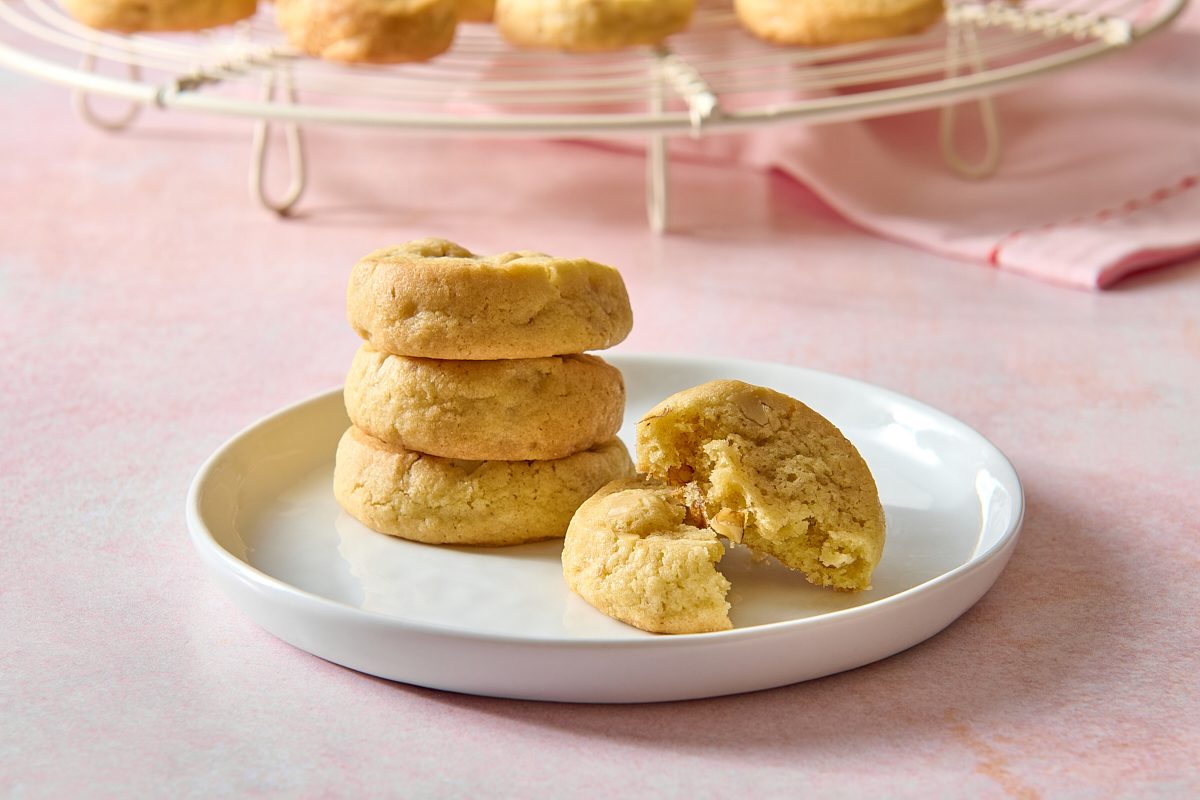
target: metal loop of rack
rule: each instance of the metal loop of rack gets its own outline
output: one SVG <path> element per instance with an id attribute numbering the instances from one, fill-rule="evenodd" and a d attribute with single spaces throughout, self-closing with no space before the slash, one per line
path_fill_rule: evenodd
<path id="1" fill-rule="evenodd" d="M 277 201 L 270 200 L 266 186 L 265 174 L 272 123 L 265 118 L 255 122 L 253 141 L 253 157 L 250 174 L 250 191 L 264 207 L 281 215 L 289 213 L 302 196 L 306 183 L 306 162 L 302 131 L 299 123 L 292 121 L 283 122 L 285 144 L 287 149 L 289 172 L 289 185 L 283 197 Z M 286 102 L 296 103 L 297 96 L 291 70 L 285 67 L 266 73 L 263 84 L 262 101 L 267 103 L 274 102 L 278 94 L 277 88 L 279 83 L 283 84 L 282 97 Z"/>
<path id="2" fill-rule="evenodd" d="M 74 112 L 88 124 L 103 130 L 114 132 L 124 130 L 132 124 L 140 114 L 142 106 L 131 102 L 122 114 L 116 117 L 105 118 L 94 111 L 90 101 L 91 95 L 87 90 L 77 89 L 71 93 Z M 94 50 L 89 47 L 81 57 L 80 70 L 87 72 L 93 72 L 96 66 L 96 58 Z M 138 63 L 132 61 L 126 64 L 127 74 L 130 81 L 136 83 L 141 82 L 141 71 Z"/>
<path id="3" fill-rule="evenodd" d="M 84 122 L 111 132 L 133 125 L 144 106 L 253 119 L 250 192 L 263 207 L 285 215 L 301 200 L 308 174 L 302 126 L 315 124 L 383 127 L 404 134 L 601 138 L 634 135 L 646 139 L 648 216 L 653 230 L 663 231 L 668 220 L 670 136 L 700 137 L 774 124 L 846 121 L 941 107 L 940 144 L 947 166 L 966 178 L 985 178 L 996 170 L 1001 156 L 1001 119 L 990 97 L 1027 81 L 1133 45 L 1171 23 L 1188 0 L 948 0 L 945 22 L 917 36 L 816 48 L 781 48 L 758 41 L 740 28 L 729 0 L 700 0 L 691 27 L 664 45 L 606 54 L 575 55 L 513 49 L 488 25 L 464 24 L 451 51 L 428 63 L 386 67 L 337 65 L 303 57 L 286 44 L 267 11 L 246 22 L 197 34 L 119 35 L 84 27 L 50 0 L 0 0 L 0 64 L 72 88 L 74 107 Z M 969 158 L 959 150 L 959 109 L 965 102 L 976 105 L 984 151 Z M 277 141 L 285 148 L 288 184 L 281 196 L 271 197 L 266 186 L 266 170 Z M 94 94 L 125 100 L 129 107 L 114 116 L 101 116 L 90 103 Z M 101 72 L 105 61 L 125 74 Z"/>

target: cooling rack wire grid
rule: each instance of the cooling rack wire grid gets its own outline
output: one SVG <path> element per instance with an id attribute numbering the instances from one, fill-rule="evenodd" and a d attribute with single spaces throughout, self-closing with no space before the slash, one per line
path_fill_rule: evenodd
<path id="1" fill-rule="evenodd" d="M 969 178 L 983 178 L 995 171 L 1001 152 L 1000 124 L 992 95 L 1135 44 L 1172 22 L 1188 0 L 1040 0 L 977 2 L 949 0 L 945 22 L 917 36 L 818 48 L 781 48 L 755 40 L 738 25 L 729 0 L 700 0 L 691 27 L 662 46 L 592 56 L 518 50 L 504 43 L 490 25 L 464 24 L 451 51 L 428 63 L 390 66 L 344 66 L 304 57 L 288 46 L 273 22 L 271 6 L 247 22 L 197 34 L 119 35 L 87 28 L 70 18 L 53 0 L 0 0 L 0 65 L 72 88 L 75 110 L 88 124 L 115 132 L 133 124 L 144 107 L 254 119 L 250 190 L 263 207 L 284 215 L 302 198 L 308 169 L 302 130 L 308 124 L 384 127 L 401 134 L 477 135 L 559 138 L 645 137 L 647 144 L 647 205 L 651 228 L 661 232 L 667 224 L 669 136 L 699 137 L 772 124 L 808 124 L 859 119 L 941 107 L 940 143 L 948 167 Z M 983 154 L 969 161 L 956 148 L 957 110 L 968 102 L 975 107 L 987 142 Z M 263 169 L 275 138 L 286 148 L 290 185 L 280 197 L 269 196 Z M 129 106 L 118 116 L 101 116 L 89 102 L 95 94 L 126 100 Z M 282 126 L 282 137 L 270 136 L 275 125 Z"/>

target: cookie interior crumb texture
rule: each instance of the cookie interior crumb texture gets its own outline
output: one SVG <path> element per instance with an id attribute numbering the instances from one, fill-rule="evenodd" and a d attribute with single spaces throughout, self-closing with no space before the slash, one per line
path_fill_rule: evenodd
<path id="1" fill-rule="evenodd" d="M 569 587 L 602 612 L 618 620 L 650 632 L 679 634 L 726 630 L 731 627 L 725 597 L 731 584 L 715 567 L 725 552 L 714 531 L 688 524 L 686 503 L 681 490 L 641 479 L 626 479 L 607 484 L 581 506 L 569 526 L 563 552 L 564 576 Z"/>
<path id="2" fill-rule="evenodd" d="M 874 481 L 862 456 L 831 422 L 795 399 L 769 389 L 726 380 L 707 383 L 672 396 L 646 414 L 637 429 L 638 471 L 677 488 L 686 496 L 691 524 L 710 526 L 721 535 L 802 572 L 814 584 L 845 590 L 869 589 L 872 573 L 882 554 L 885 535 L 884 516 Z"/>

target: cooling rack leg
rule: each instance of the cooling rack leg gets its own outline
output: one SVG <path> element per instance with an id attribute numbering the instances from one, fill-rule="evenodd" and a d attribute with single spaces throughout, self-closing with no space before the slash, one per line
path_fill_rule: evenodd
<path id="1" fill-rule="evenodd" d="M 669 202 L 667 140 L 665 135 L 655 134 L 650 137 L 648 144 L 647 173 L 647 208 L 650 228 L 654 233 L 659 234 L 665 232 Z"/>
<path id="2" fill-rule="evenodd" d="M 289 185 L 283 197 L 277 200 L 269 196 L 266 187 L 266 165 L 271 144 L 273 123 L 266 119 L 255 122 L 252 144 L 252 155 L 249 177 L 250 194 L 262 207 L 285 217 L 299 201 L 306 187 L 306 157 L 302 130 L 298 123 L 292 121 L 282 122 L 282 126 L 289 170 Z M 275 102 L 277 93 L 276 89 L 281 80 L 273 70 L 265 75 L 262 97 L 265 102 Z M 282 81 L 284 88 L 282 97 L 285 102 L 295 102 L 296 95 L 290 72 L 284 70 Z"/>
<path id="3" fill-rule="evenodd" d="M 142 105 L 132 102 L 121 116 L 111 118 L 105 118 L 97 114 L 91 106 L 89 93 L 82 89 L 75 89 L 72 94 L 72 107 L 78 117 L 91 126 L 110 132 L 117 132 L 128 128 L 141 113 Z M 90 44 L 84 52 L 80 62 L 80 69 L 86 72 L 95 72 L 97 58 Z M 127 67 L 129 78 L 135 82 L 140 82 L 141 78 L 140 66 L 134 62 L 128 62 Z"/>

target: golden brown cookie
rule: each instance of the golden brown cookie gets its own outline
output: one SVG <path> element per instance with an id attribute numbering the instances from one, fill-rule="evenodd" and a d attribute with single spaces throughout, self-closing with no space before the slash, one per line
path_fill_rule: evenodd
<path id="1" fill-rule="evenodd" d="M 616 269 L 583 259 L 562 259 L 528 251 L 480 257 L 447 240 L 425 239 L 375 251 L 358 262 L 352 272 L 347 293 L 347 314 L 352 327 L 377 350 L 414 357 L 469 360 L 536 358 L 608 348 L 625 339 L 632 326 L 632 314 L 623 280 Z"/>
<path id="2" fill-rule="evenodd" d="M 256 0 L 64 0 L 64 5 L 72 17 L 90 27 L 127 33 L 148 32 L 193 31 L 229 24 L 252 16 L 256 10 Z"/>
<path id="3" fill-rule="evenodd" d="M 731 628 L 725 596 L 731 584 L 715 567 L 725 552 L 715 532 L 685 523 L 687 511 L 682 490 L 634 478 L 609 483 L 580 507 L 569 525 L 562 555 L 564 577 L 569 587 L 586 601 L 609 616 L 646 631 L 677 634 L 725 630 Z"/>
<path id="4" fill-rule="evenodd" d="M 758 37 L 777 44 L 819 46 L 914 34 L 928 28 L 940 19 L 944 12 L 943 0 L 735 0 L 737 14 L 743 25 Z"/>
<path id="5" fill-rule="evenodd" d="M 385 444 L 352 426 L 337 445 L 333 491 L 338 502 L 349 514 L 376 531 L 415 541 L 436 544 L 502 546 L 562 537 L 576 509 L 602 485 L 632 473 L 632 465 L 625 447 L 617 438 L 562 459 L 550 461 L 470 461 L 440 458 Z"/>
<path id="6" fill-rule="evenodd" d="M 694 10 L 695 0 L 496 0 L 495 21 L 502 35 L 510 42 L 521 47 L 554 49 L 577 52 L 595 52 L 616 50 L 631 46 L 655 44 L 686 27 Z"/>
<path id="7" fill-rule="evenodd" d="M 413 358 L 382 353 L 365 344 L 356 355 L 345 385 L 346 408 L 353 423 L 367 433 L 390 444 L 446 458 L 485 460 L 549 460 L 562 458 L 613 438 L 621 425 L 626 400 L 621 372 L 597 357 L 585 355 L 495 361 L 456 361 Z"/>
<path id="8" fill-rule="evenodd" d="M 802 403 L 781 393 L 737 381 L 722 380 L 704 384 L 669 397 L 641 418 L 637 430 L 639 471 L 683 490 L 696 523 L 710 525 L 719 534 L 803 572 L 811 583 L 847 590 L 869 589 L 871 576 L 882 555 L 885 536 L 884 516 L 872 474 L 860 454 L 832 423 Z"/>
<path id="9" fill-rule="evenodd" d="M 490 22 L 494 16 L 495 0 L 458 0 L 458 16 L 461 21 L 472 22 Z"/>
<path id="10" fill-rule="evenodd" d="M 452 44 L 457 24 L 457 0 L 276 0 L 276 19 L 291 44 L 306 54 L 333 61 L 369 63 L 397 63 L 428 60 L 446 51 Z"/>

